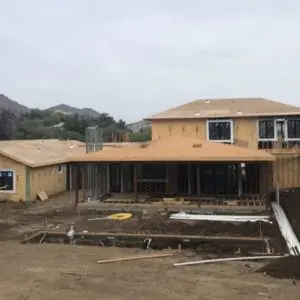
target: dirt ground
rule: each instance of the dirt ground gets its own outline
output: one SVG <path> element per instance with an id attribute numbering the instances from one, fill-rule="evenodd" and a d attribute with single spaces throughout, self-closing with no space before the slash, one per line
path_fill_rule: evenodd
<path id="1" fill-rule="evenodd" d="M 197 300 L 220 299 L 224 300 L 283 299 L 288 300 L 299 299 L 299 285 L 293 284 L 292 280 L 285 280 L 273 279 L 254 272 L 262 265 L 258 263 L 241 262 L 182 267 L 173 267 L 174 262 L 196 259 L 185 253 L 177 257 L 172 257 L 150 260 L 125 262 L 99 265 L 96 260 L 135 254 L 143 250 L 63 245 L 50 244 L 40 245 L 21 245 L 14 242 L 1 242 L 0 247 L 1 251 L 0 262 L 0 300 L 7 300 L 23 299 L 38 300 L 62 299 L 66 300 L 99 299 L 123 300 L 130 299 L 154 299 L 161 300 L 176 299 Z"/>
<path id="2" fill-rule="evenodd" d="M 51 299 L 141 299 L 185 299 L 189 300 L 198 299 L 228 299 L 232 300 L 249 299 L 299 299 L 299 286 L 289 279 L 274 279 L 255 272 L 265 264 L 259 263 L 227 263 L 176 268 L 172 264 L 179 261 L 185 261 L 202 258 L 191 251 L 183 251 L 179 256 L 150 260 L 99 265 L 96 260 L 127 255 L 143 251 L 139 249 L 113 248 L 49 244 L 35 244 L 21 245 L 19 242 L 25 235 L 37 230 L 44 230 L 48 228 L 60 230 L 67 230 L 72 222 L 78 230 L 99 231 L 107 231 L 144 232 L 190 234 L 217 235 L 235 235 L 258 236 L 262 230 L 265 236 L 280 240 L 278 229 L 266 223 L 260 228 L 251 224 L 246 224 L 236 227 L 231 224 L 224 225 L 203 223 L 191 224 L 176 222 L 171 223 L 167 221 L 167 216 L 163 215 L 142 219 L 138 215 L 129 221 L 121 223 L 107 220 L 89 222 L 88 218 L 98 217 L 71 210 L 73 197 L 59 197 L 50 201 L 28 205 L 20 203 L 0 203 L 0 266 L 2 271 L 0 275 L 0 299 L 26 299 L 30 300 Z"/>

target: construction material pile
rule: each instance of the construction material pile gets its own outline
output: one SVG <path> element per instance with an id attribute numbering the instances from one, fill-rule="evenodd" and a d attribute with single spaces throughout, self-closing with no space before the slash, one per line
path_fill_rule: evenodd
<path id="1" fill-rule="evenodd" d="M 289 256 L 281 258 L 272 261 L 263 267 L 256 272 L 260 272 L 265 273 L 275 278 L 288 279 L 295 279 L 300 280 L 300 257 L 298 256 Z"/>

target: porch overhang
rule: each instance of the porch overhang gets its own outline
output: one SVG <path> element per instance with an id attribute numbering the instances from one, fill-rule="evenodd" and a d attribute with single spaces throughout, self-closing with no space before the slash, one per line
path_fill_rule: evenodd
<path id="1" fill-rule="evenodd" d="M 185 137 L 167 137 L 169 138 L 160 139 L 137 145 L 112 148 L 92 153 L 88 153 L 78 156 L 73 156 L 68 159 L 73 162 L 271 162 L 275 160 L 275 156 L 263 150 L 250 149 L 234 145 L 230 145 L 214 142 L 204 141 L 197 139 Z"/>

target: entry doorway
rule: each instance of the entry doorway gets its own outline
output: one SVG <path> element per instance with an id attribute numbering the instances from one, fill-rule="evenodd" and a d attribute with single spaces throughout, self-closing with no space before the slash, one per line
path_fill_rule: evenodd
<path id="1" fill-rule="evenodd" d="M 110 186 L 109 191 L 112 193 L 120 193 L 121 191 L 121 165 L 119 164 L 110 164 L 109 167 L 109 178 Z"/>

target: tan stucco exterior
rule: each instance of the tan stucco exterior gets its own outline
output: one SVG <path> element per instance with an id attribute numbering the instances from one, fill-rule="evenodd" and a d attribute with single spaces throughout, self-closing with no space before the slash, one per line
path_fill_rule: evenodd
<path id="1" fill-rule="evenodd" d="M 4 156 L 0 155 L 0 170 L 6 169 L 13 170 L 15 175 L 15 192 L 0 191 L 0 201 L 6 200 L 11 201 L 31 201 L 36 199 L 37 193 L 42 190 L 46 192 L 48 196 L 52 196 L 62 192 L 66 191 L 67 187 L 67 173 L 65 164 L 61 165 L 54 165 L 36 168 L 31 168 L 24 165 L 8 158 Z"/>
<path id="2" fill-rule="evenodd" d="M 66 165 L 60 165 L 63 167 L 59 171 L 59 165 L 51 165 L 53 166 L 48 166 L 37 168 L 30 168 L 29 173 L 30 171 L 30 200 L 35 199 L 38 192 L 42 190 L 46 192 L 48 196 L 52 196 L 62 192 L 66 191 L 67 187 L 66 182 L 67 182 Z"/>
<path id="3" fill-rule="evenodd" d="M 169 136 L 183 136 L 197 138 L 203 140 L 207 139 L 206 119 L 171 119 L 167 120 L 152 120 L 152 139 L 155 140 L 159 138 L 163 138 Z M 247 117 L 249 118 L 233 118 L 233 130 L 234 134 L 235 144 L 244 146 L 255 149 L 257 146 L 258 135 L 257 130 L 257 118 L 253 117 L 253 118 Z"/>

